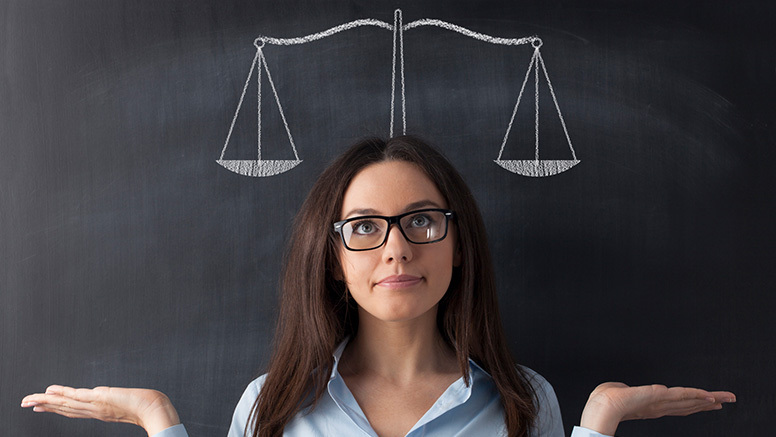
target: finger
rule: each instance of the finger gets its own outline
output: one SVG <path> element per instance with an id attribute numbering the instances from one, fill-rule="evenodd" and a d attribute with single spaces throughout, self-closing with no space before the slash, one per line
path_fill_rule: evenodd
<path id="1" fill-rule="evenodd" d="M 21 401 L 21 407 L 25 408 L 29 407 L 33 407 L 37 405 L 38 404 L 37 400 L 39 395 L 40 396 L 43 394 L 36 393 L 35 394 L 31 394 L 24 397 Z"/>
<path id="2" fill-rule="evenodd" d="M 736 402 L 736 397 L 732 392 L 724 391 L 720 391 L 710 392 L 702 389 L 682 387 L 673 387 L 667 390 L 668 397 L 665 399 L 675 401 L 682 400 L 703 399 L 715 403 L 729 403 Z"/>
<path id="3" fill-rule="evenodd" d="M 25 396 L 22 400 L 22 407 L 27 407 L 34 406 L 34 404 L 42 403 L 43 396 L 50 394 L 61 394 L 61 390 L 64 386 L 55 385 L 51 385 L 42 393 L 35 393 Z"/>
<path id="4" fill-rule="evenodd" d="M 681 387 L 672 387 L 667 389 L 667 399 L 673 401 L 677 401 L 699 399 L 714 399 L 712 394 L 705 390 L 695 388 Z"/>
<path id="5" fill-rule="evenodd" d="M 65 397 L 81 402 L 93 402 L 98 400 L 98 393 L 92 389 L 67 387 L 65 386 L 63 387 L 59 387 L 58 394 Z"/>
<path id="6" fill-rule="evenodd" d="M 645 418 L 656 418 L 664 416 L 685 416 L 699 412 L 720 409 L 722 405 L 713 400 L 703 399 L 689 399 L 687 400 L 665 402 L 653 409 L 653 411 Z"/>
<path id="7" fill-rule="evenodd" d="M 48 395 L 41 393 L 37 393 L 28 395 L 23 398 L 21 404 L 22 407 L 33 407 L 40 404 L 44 404 L 51 400 L 52 395 Z"/>
<path id="8" fill-rule="evenodd" d="M 735 395 L 729 392 L 710 392 L 702 389 L 681 387 L 673 387 L 668 390 L 669 395 L 664 399 L 668 402 L 691 401 L 699 401 L 698 405 L 705 406 L 716 404 L 720 404 L 724 402 L 735 402 Z"/>
<path id="9" fill-rule="evenodd" d="M 710 393 L 717 402 L 724 403 L 732 403 L 736 402 L 736 397 L 734 393 L 726 391 L 715 391 Z"/>
<path id="10" fill-rule="evenodd" d="M 669 416 L 686 416 L 700 412 L 717 410 L 722 408 L 722 404 L 711 402 L 706 403 L 697 403 L 693 405 L 691 404 L 686 406 L 682 408 L 677 407 L 669 411 L 664 415 Z"/>
<path id="11" fill-rule="evenodd" d="M 46 389 L 45 393 L 48 394 L 54 394 L 61 395 L 64 388 L 66 388 L 65 386 L 57 385 L 51 385 Z"/>
<path id="12" fill-rule="evenodd" d="M 596 392 L 611 388 L 628 388 L 628 385 L 625 384 L 621 382 L 605 382 L 600 384 L 595 388 L 593 392 Z"/>
<path id="13" fill-rule="evenodd" d="M 47 409 L 58 408 L 62 408 L 74 410 L 79 410 L 91 412 L 95 411 L 96 407 L 92 403 L 79 401 L 72 398 L 59 395 L 49 394 L 37 394 L 26 397 L 22 406 L 42 407 Z"/>

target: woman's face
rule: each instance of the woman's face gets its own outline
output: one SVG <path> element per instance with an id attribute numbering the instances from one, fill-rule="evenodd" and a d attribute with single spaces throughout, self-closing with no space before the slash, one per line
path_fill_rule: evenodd
<path id="1" fill-rule="evenodd" d="M 401 321 L 436 315 L 437 304 L 444 295 L 451 281 L 453 265 L 459 262 L 458 258 L 454 225 L 450 220 L 447 237 L 439 242 L 417 245 L 407 241 L 396 225 L 392 225 L 386 243 L 377 249 L 357 252 L 348 250 L 341 244 L 340 259 L 344 277 L 351 295 L 359 305 L 361 318 L 372 317 L 384 321 Z M 425 208 L 448 208 L 445 200 L 434 184 L 416 165 L 402 161 L 387 161 L 367 166 L 355 176 L 344 195 L 341 219 L 367 215 L 395 216 L 402 213 Z"/>

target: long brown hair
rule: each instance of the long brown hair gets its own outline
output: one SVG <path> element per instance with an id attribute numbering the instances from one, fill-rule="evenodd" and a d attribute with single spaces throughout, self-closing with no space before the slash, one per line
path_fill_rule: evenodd
<path id="1" fill-rule="evenodd" d="M 465 381 L 469 380 L 468 358 L 472 359 L 491 375 L 500 394 L 509 436 L 527 437 L 536 416 L 535 394 L 523 371 L 516 366 L 507 347 L 498 309 L 495 282 L 484 225 L 474 198 L 458 172 L 439 152 L 416 137 L 402 136 L 385 141 L 374 138 L 364 140 L 353 146 L 331 164 L 316 181 L 295 220 L 282 276 L 279 314 L 268 372 L 246 427 L 255 437 L 273 437 L 281 435 L 286 424 L 303 408 L 314 407 L 325 391 L 333 366 L 333 350 L 346 337 L 355 335 L 358 325 L 358 312 L 352 299 L 347 299 L 338 259 L 339 241 L 332 229 L 332 223 L 339 220 L 344 194 L 354 176 L 370 164 L 386 161 L 405 161 L 417 165 L 435 184 L 456 216 L 458 242 L 461 252 L 461 266 L 455 269 L 449 288 L 439 305 L 437 323 L 442 337 L 455 352 Z"/>

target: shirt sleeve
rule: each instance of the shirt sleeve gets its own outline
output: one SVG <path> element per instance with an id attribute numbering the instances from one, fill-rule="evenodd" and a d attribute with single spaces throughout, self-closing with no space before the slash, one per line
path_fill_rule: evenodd
<path id="1" fill-rule="evenodd" d="M 594 431 L 579 426 L 575 426 L 572 431 L 571 437 L 613 437 L 611 436 L 604 435 Z"/>
<path id="2" fill-rule="evenodd" d="M 178 424 L 161 431 L 153 435 L 152 437 L 188 437 L 188 435 L 183 424 Z"/>
<path id="3" fill-rule="evenodd" d="M 266 376 L 266 374 L 251 382 L 245 390 L 234 411 L 232 420 L 227 437 L 245 437 L 245 428 L 250 418 L 253 405 L 258 397 L 260 389 Z"/>

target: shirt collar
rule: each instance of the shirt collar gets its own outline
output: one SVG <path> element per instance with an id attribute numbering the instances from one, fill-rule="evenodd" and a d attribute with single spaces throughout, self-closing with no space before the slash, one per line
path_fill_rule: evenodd
<path id="1" fill-rule="evenodd" d="M 360 407 L 338 372 L 338 367 L 341 356 L 350 338 L 347 338 L 338 345 L 333 354 L 334 362 L 331 375 L 327 386 L 329 394 L 341 411 L 347 416 L 361 429 L 368 435 L 374 437 L 378 437 L 372 428 Z"/>
<path id="2" fill-rule="evenodd" d="M 349 337 L 346 337 L 336 348 L 333 353 L 334 363 L 332 374 L 332 378 L 335 373 L 338 366 L 339 361 L 344 350 L 346 346 L 349 341 Z"/>

